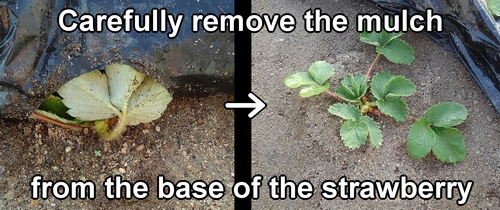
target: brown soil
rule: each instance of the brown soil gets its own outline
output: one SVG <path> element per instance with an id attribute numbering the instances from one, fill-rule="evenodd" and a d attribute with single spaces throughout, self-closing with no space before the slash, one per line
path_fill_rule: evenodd
<path id="1" fill-rule="evenodd" d="M 31 207 L 39 209 L 198 209 L 202 208 L 221 209 L 230 209 L 233 205 L 233 198 L 231 194 L 231 187 L 233 183 L 234 127 L 232 111 L 224 108 L 224 102 L 233 100 L 231 96 L 221 95 L 205 98 L 177 98 L 172 101 L 163 115 L 152 123 L 129 127 L 119 139 L 107 142 L 100 139 L 94 132 L 86 130 L 71 130 L 34 119 L 22 120 L 0 120 L 0 179 L 0 207 L 10 209 L 27 209 Z M 226 195 L 220 200 L 205 199 L 173 200 L 157 199 L 156 187 L 158 174 L 175 183 L 180 180 L 192 181 L 201 180 L 208 182 L 219 180 L 224 184 Z M 59 200 L 50 195 L 47 200 L 39 199 L 35 200 L 30 198 L 31 192 L 30 182 L 34 175 L 42 175 L 44 180 L 56 181 L 61 180 L 68 182 L 72 180 L 89 180 L 96 184 L 96 200 Z M 149 196 L 144 200 L 133 199 L 109 200 L 105 197 L 103 183 L 106 177 L 119 174 L 132 183 L 141 180 L 149 185 Z"/>

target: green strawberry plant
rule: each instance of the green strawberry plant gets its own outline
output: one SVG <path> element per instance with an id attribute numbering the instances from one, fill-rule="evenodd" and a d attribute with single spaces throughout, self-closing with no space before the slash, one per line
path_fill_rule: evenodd
<path id="1" fill-rule="evenodd" d="M 399 38 L 404 33 L 388 33 L 384 31 L 379 33 L 373 32 L 364 32 L 360 34 L 360 40 L 376 46 L 377 55 L 365 75 L 348 76 L 343 79 L 334 93 L 329 90 L 330 85 L 327 80 L 335 74 L 332 65 L 324 61 L 316 61 L 309 68 L 307 72 L 300 72 L 285 78 L 284 83 L 287 87 L 294 88 L 302 87 L 299 94 L 302 97 L 308 97 L 324 93 L 334 97 L 343 103 L 332 104 L 327 111 L 345 120 L 340 130 L 340 134 L 345 146 L 352 149 L 359 148 L 368 139 L 373 146 L 378 147 L 382 144 L 383 136 L 379 126 L 367 113 L 379 115 L 384 114 L 393 118 L 398 122 L 403 122 L 409 119 L 416 121 L 409 131 L 407 143 L 407 150 L 410 156 L 417 159 L 425 157 L 431 151 L 440 161 L 455 163 L 465 160 L 466 154 L 465 142 L 461 132 L 457 129 L 451 127 L 462 123 L 467 117 L 467 110 L 463 105 L 453 102 L 439 103 L 429 108 L 421 119 L 409 115 L 407 105 L 401 97 L 407 97 L 413 95 L 416 91 L 415 84 L 403 76 L 397 76 L 387 72 L 376 73 L 368 86 L 369 77 L 374 65 L 382 54 L 391 62 L 409 65 L 415 59 L 413 49 L 408 44 Z"/>
<path id="2" fill-rule="evenodd" d="M 113 64 L 106 67 L 104 72 L 97 70 L 84 74 L 70 81 L 64 85 L 54 94 L 44 101 L 32 116 L 36 118 L 70 128 L 93 127 L 105 140 L 110 140 L 119 136 L 126 126 L 131 125 L 136 125 L 140 123 L 147 123 L 159 118 L 172 98 L 168 91 L 160 84 L 150 77 L 137 71 L 128 65 L 118 64 Z"/>

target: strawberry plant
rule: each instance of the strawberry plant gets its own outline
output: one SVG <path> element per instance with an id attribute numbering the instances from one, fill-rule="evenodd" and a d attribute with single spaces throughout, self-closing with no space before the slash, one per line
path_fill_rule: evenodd
<path id="1" fill-rule="evenodd" d="M 109 140 L 113 139 L 119 136 L 126 126 L 150 122 L 160 117 L 163 112 L 172 98 L 166 89 L 152 78 L 144 74 L 137 71 L 128 65 L 118 64 L 114 64 L 106 67 L 104 72 L 97 70 L 84 74 L 70 81 L 64 85 L 54 94 L 44 101 L 32 116 L 36 118 L 70 128 L 91 127 L 101 134 L 104 139 Z"/>
<path id="2" fill-rule="evenodd" d="M 328 112 L 345 120 L 340 130 L 340 135 L 346 147 L 353 149 L 358 148 L 369 139 L 371 145 L 378 147 L 383 143 L 383 136 L 380 128 L 368 113 L 379 115 L 384 114 L 393 118 L 398 122 L 403 122 L 409 119 L 416 121 L 410 128 L 407 143 L 408 154 L 413 158 L 423 158 L 431 151 L 440 161 L 453 163 L 465 160 L 467 151 L 462 133 L 457 129 L 452 127 L 462 123 L 467 117 L 467 110 L 463 105 L 453 102 L 439 103 L 429 108 L 421 119 L 409 115 L 407 105 L 401 97 L 407 97 L 413 95 L 416 91 L 415 84 L 403 76 L 397 76 L 387 72 L 376 73 L 368 86 L 369 77 L 374 65 L 381 55 L 393 63 L 410 65 L 415 58 L 411 47 L 399 37 L 404 33 L 388 33 L 384 31 L 379 33 L 373 32 L 364 32 L 360 34 L 360 40 L 376 46 L 377 55 L 365 75 L 348 76 L 344 78 L 334 93 L 329 90 L 330 85 L 327 80 L 335 74 L 332 65 L 324 61 L 318 61 L 313 63 L 306 72 L 300 72 L 285 78 L 284 83 L 288 88 L 301 88 L 299 95 L 303 98 L 325 93 L 335 98 L 343 103 L 334 104 L 328 108 Z"/>

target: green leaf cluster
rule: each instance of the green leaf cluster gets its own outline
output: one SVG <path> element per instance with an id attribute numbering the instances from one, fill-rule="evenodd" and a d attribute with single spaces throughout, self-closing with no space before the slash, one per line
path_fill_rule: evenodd
<path id="1" fill-rule="evenodd" d="M 341 117 L 342 119 L 346 120 L 343 125 L 340 131 L 340 134 L 344 142 L 345 146 L 352 149 L 358 148 L 364 143 L 369 135 L 370 142 L 373 146 L 378 147 L 382 144 L 382 136 L 381 131 L 378 125 L 371 118 L 367 116 L 362 116 L 360 109 L 350 104 L 335 104 L 330 106 L 328 110 L 331 114 Z"/>
<path id="2" fill-rule="evenodd" d="M 408 111 L 406 103 L 398 97 L 405 96 L 410 96 L 414 94 L 416 90 L 414 83 L 402 76 L 396 76 L 388 72 L 380 72 L 373 77 L 371 84 L 371 88 L 373 96 L 377 99 L 376 102 L 378 109 L 389 116 L 393 117 L 397 121 L 402 122 L 406 120 L 408 116 Z"/>
<path id="3" fill-rule="evenodd" d="M 380 33 L 374 32 L 365 32 L 360 33 L 360 41 L 376 46 L 376 51 L 378 54 L 382 54 L 390 61 L 399 64 L 403 64 L 410 65 L 413 60 L 415 59 L 413 50 L 411 46 L 401 39 L 399 37 L 404 34 L 401 32 L 393 33 L 389 33 L 385 31 L 381 31 Z"/>
<path id="4" fill-rule="evenodd" d="M 414 123 L 409 132 L 407 144 L 407 149 L 410 156 L 417 159 L 425 157 L 430 151 L 441 161 L 444 162 L 456 163 L 465 160 L 467 152 L 463 135 L 458 129 L 452 127 L 460 124 L 467 118 L 468 112 L 464 106 L 458 103 L 452 102 L 446 102 L 437 104 L 429 108 L 425 113 L 425 117 Z"/>
<path id="5" fill-rule="evenodd" d="M 309 67 L 308 72 L 300 72 L 285 78 L 284 83 L 287 87 L 294 88 L 302 87 L 299 94 L 302 97 L 308 97 L 320 94 L 325 91 L 329 88 L 329 84 L 327 81 L 333 74 L 333 69 L 332 65 L 324 61 L 316 61 Z"/>
<path id="6" fill-rule="evenodd" d="M 341 84 L 337 89 L 335 93 L 340 97 L 345 100 L 351 102 L 357 103 L 361 103 L 360 99 L 366 92 L 368 88 L 365 75 L 360 75 L 356 76 L 349 76 L 345 78 L 341 81 Z"/>

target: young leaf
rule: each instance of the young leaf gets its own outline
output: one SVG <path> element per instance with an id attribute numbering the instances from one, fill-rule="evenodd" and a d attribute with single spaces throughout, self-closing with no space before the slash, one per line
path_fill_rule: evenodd
<path id="1" fill-rule="evenodd" d="M 409 45 L 404 41 L 400 39 L 393 39 L 393 40 L 388 43 L 388 44 L 384 46 L 380 46 L 376 48 L 376 52 L 382 54 L 390 61 L 394 63 L 410 65 L 413 60 L 415 59 L 414 54 L 414 52 L 410 45 Z"/>
<path id="2" fill-rule="evenodd" d="M 316 83 L 312 77 L 308 72 L 299 72 L 295 74 L 287 77 L 286 79 L 285 77 L 284 83 L 287 87 L 292 88 L 297 88 L 306 85 L 314 84 Z"/>
<path id="3" fill-rule="evenodd" d="M 320 94 L 325 91 L 329 88 L 329 84 L 327 83 L 322 84 L 324 85 L 319 85 L 315 83 L 313 84 L 307 85 L 302 88 L 299 93 L 300 96 L 306 98 L 304 97 L 308 97 Z"/>
<path id="4" fill-rule="evenodd" d="M 408 112 L 407 107 L 405 102 L 399 98 L 392 96 L 388 96 L 383 99 L 375 101 L 378 108 L 378 109 L 389 116 L 393 117 L 396 121 L 400 122 L 404 122 L 407 118 L 408 116 Z"/>
<path id="5" fill-rule="evenodd" d="M 371 84 L 371 90 L 374 97 L 379 100 L 384 98 L 386 96 L 385 89 L 385 88 L 389 82 L 389 81 L 395 77 L 394 75 L 388 72 L 380 72 L 373 77 Z"/>
<path id="6" fill-rule="evenodd" d="M 362 122 L 357 122 L 353 119 L 350 119 L 345 122 L 342 127 L 340 131 L 340 134 L 343 140 L 346 147 L 353 149 L 358 148 L 365 142 L 368 135 L 368 127 L 366 123 Z"/>
<path id="7" fill-rule="evenodd" d="M 429 127 L 428 123 L 424 119 L 420 119 L 412 125 L 409 131 L 408 139 L 407 144 L 407 149 L 410 156 L 417 159 L 425 157 L 431 150 L 436 140 L 436 134 Z"/>
<path id="8" fill-rule="evenodd" d="M 356 107 L 350 104 L 335 104 L 331 106 L 330 106 L 328 110 L 331 114 L 338 116 L 345 120 L 349 120 L 352 119 L 356 121 L 358 121 L 361 117 L 361 111 Z"/>
<path id="9" fill-rule="evenodd" d="M 323 85 L 333 74 L 334 73 L 332 65 L 324 61 L 316 61 L 310 66 L 308 70 L 312 77 L 319 85 Z"/>
<path id="10" fill-rule="evenodd" d="M 433 131 L 434 131 L 436 135 L 436 139 L 435 143 L 432 148 L 432 151 L 434 154 L 440 161 L 454 163 L 463 161 L 466 157 L 467 151 L 465 145 L 464 138 L 462 134 L 458 129 L 452 128 L 431 127 Z"/>
<path id="11" fill-rule="evenodd" d="M 439 103 L 431 107 L 427 110 L 425 114 L 425 118 L 428 122 L 434 126 L 439 127 L 449 127 L 457 125 L 462 123 L 467 117 L 468 113 L 466 108 L 461 104 L 453 102 L 445 102 L 443 103 Z"/>
<path id="12" fill-rule="evenodd" d="M 341 85 L 337 88 L 336 93 L 338 96 L 348 101 L 352 102 L 356 102 L 365 94 L 367 90 L 367 86 L 366 79 L 365 75 L 359 75 L 354 77 L 350 76 L 349 76 L 345 78 L 341 81 Z"/>
<path id="13" fill-rule="evenodd" d="M 339 85 L 335 93 L 336 95 L 345 100 L 351 102 L 355 103 L 358 102 L 359 98 L 352 90 L 347 87 L 343 85 Z"/>
<path id="14" fill-rule="evenodd" d="M 379 127 L 373 119 L 367 116 L 362 116 L 360 120 L 362 122 L 366 123 L 366 124 L 368 127 L 368 133 L 370 141 L 370 142 L 373 146 L 378 147 L 382 144 L 382 135 L 381 131 Z"/>
<path id="15" fill-rule="evenodd" d="M 77 117 L 85 121 L 91 121 L 111 118 L 116 115 L 120 115 L 120 110 L 111 103 L 108 90 L 107 78 L 106 75 L 97 70 L 82 75 L 72 80 L 64 85 L 57 91 L 63 99 L 63 102 L 69 109 L 67 113 L 74 117 Z"/>
<path id="16" fill-rule="evenodd" d="M 346 77 L 341 83 L 345 86 L 352 90 L 355 95 L 359 97 L 363 96 L 366 92 L 367 88 L 366 77 L 365 75 L 358 75 L 354 77 L 350 76 Z"/>

